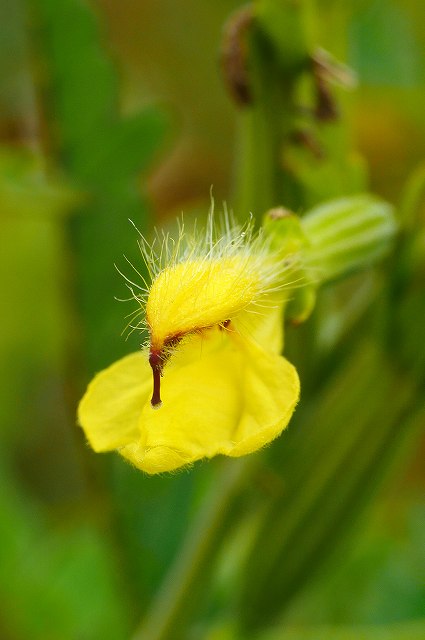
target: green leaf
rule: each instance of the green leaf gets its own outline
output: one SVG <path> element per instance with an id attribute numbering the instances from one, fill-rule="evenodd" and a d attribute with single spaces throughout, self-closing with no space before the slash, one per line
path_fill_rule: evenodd
<path id="1" fill-rule="evenodd" d="M 416 391 L 414 382 L 406 378 L 401 382 L 399 374 L 392 369 L 375 347 L 355 345 L 349 366 L 343 361 L 340 370 L 316 398 L 298 409 L 290 431 L 273 451 L 276 462 L 275 471 L 282 476 L 284 491 L 269 500 L 246 562 L 240 607 L 244 631 L 266 626 L 285 609 L 296 593 L 312 580 L 318 568 L 352 528 L 359 514 L 372 498 L 372 487 L 377 484 L 397 451 L 404 441 L 414 442 L 421 426 L 421 420 L 411 419 Z"/>
<path id="2" fill-rule="evenodd" d="M 411 23 L 408 15 L 401 5 L 389 0 L 376 0 L 364 4 L 364 8 L 360 8 L 354 15 L 354 19 L 349 28 L 350 45 L 349 60 L 350 65 L 358 72 L 360 81 L 364 84 L 383 86 L 411 87 L 418 83 L 423 83 L 423 68 L 424 56 L 415 37 L 414 27 Z"/>
<path id="3" fill-rule="evenodd" d="M 132 219 L 141 231 L 146 232 L 149 214 L 145 195 L 138 186 L 139 174 L 147 169 L 159 147 L 166 128 L 166 119 L 161 111 L 151 106 L 129 118 L 122 117 L 119 111 L 118 75 L 103 46 L 100 21 L 89 5 L 73 0 L 33 0 L 41 27 L 43 51 L 50 93 L 46 108 L 50 110 L 50 121 L 55 124 L 52 134 L 57 161 L 61 163 L 71 180 L 84 190 L 85 200 L 70 227 L 68 237 L 75 260 L 78 310 L 83 322 L 88 367 L 91 373 L 110 363 L 113 359 L 138 348 L 142 338 L 136 333 L 127 345 L 120 335 L 126 323 L 125 316 L 134 309 L 119 304 L 113 297 L 127 298 L 128 294 L 123 279 L 114 268 L 115 262 L 133 280 L 142 285 L 141 279 L 121 256 L 126 255 L 135 268 L 145 275 L 145 268 L 137 246 L 137 234 L 128 219 Z"/>
<path id="4" fill-rule="evenodd" d="M 425 634 L 425 621 L 417 621 L 400 624 L 386 626 L 358 627 L 317 627 L 301 629 L 292 629 L 285 626 L 255 637 L 255 640 L 422 640 Z"/>
<path id="5" fill-rule="evenodd" d="M 131 621 L 129 609 L 117 570 L 114 549 L 104 531 L 86 520 L 82 523 L 65 522 L 55 524 L 46 520 L 41 509 L 22 492 L 13 487 L 10 474 L 0 459 L 0 594 L 2 601 L 2 620 L 16 637 L 43 640 L 48 636 L 69 640 L 77 638 L 115 640 L 128 634 Z"/>

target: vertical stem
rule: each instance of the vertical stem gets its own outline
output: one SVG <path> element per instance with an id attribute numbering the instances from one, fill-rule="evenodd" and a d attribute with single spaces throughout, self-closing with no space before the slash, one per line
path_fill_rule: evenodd
<path id="1" fill-rule="evenodd" d="M 235 461 L 225 462 L 218 481 L 214 485 L 213 489 L 204 506 L 190 530 L 183 546 L 163 585 L 151 607 L 147 616 L 133 636 L 133 640 L 167 640 L 171 638 L 175 640 L 184 635 L 184 623 L 197 600 L 208 577 L 208 571 L 211 561 L 226 533 L 226 527 L 236 498 L 243 485 L 251 466 L 244 460 Z"/>
<path id="2" fill-rule="evenodd" d="M 308 57 L 303 27 L 303 2 L 295 8 L 288 2 L 267 2 L 263 0 L 254 5 L 254 16 L 248 40 L 248 52 L 245 63 L 249 79 L 251 102 L 242 109 L 238 156 L 238 173 L 236 181 L 236 201 L 238 210 L 244 217 L 250 210 L 258 218 L 269 208 L 282 204 L 291 207 L 299 207 L 301 194 L 293 178 L 284 168 L 282 157 L 283 148 L 289 141 L 293 131 L 297 108 L 294 99 L 294 91 L 296 83 Z M 274 34 L 269 32 L 269 12 L 278 12 L 277 19 L 282 30 L 279 34 L 279 41 L 289 40 L 297 51 L 279 51 L 273 38 Z"/>

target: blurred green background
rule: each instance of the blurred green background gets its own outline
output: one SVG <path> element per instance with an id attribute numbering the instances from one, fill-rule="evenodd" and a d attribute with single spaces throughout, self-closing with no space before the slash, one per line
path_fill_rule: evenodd
<path id="1" fill-rule="evenodd" d="M 126 270 L 125 258 L 140 260 L 130 217 L 149 237 L 155 225 L 170 225 L 176 214 L 205 216 L 212 184 L 216 202 L 226 201 L 242 219 L 249 212 L 237 210 L 246 113 L 233 103 L 220 74 L 219 57 L 224 22 L 242 4 L 233 0 L 144 0 L 0 0 L 0 212 L 2 312 L 0 319 L 0 639 L 5 640 L 103 640 L 171 638 L 358 639 L 425 638 L 425 440 L 425 232 L 424 187 L 425 117 L 425 15 L 422 0 L 335 0 L 258 2 L 265 14 L 277 5 L 308 9 L 309 38 L 355 70 L 359 85 L 352 91 L 336 90 L 342 114 L 339 124 L 319 130 L 331 160 L 292 154 L 282 160 L 283 170 L 302 187 L 303 198 L 287 203 L 299 212 L 323 198 L 353 191 L 340 158 L 364 156 L 367 188 L 398 206 L 403 230 L 393 256 L 372 273 L 361 274 L 322 292 L 313 318 L 303 328 L 287 330 L 288 353 L 301 372 L 303 399 L 289 431 L 247 465 L 216 460 L 172 476 L 146 477 L 115 455 L 92 454 L 76 424 L 76 406 L 88 380 L 96 371 L 139 346 L 140 336 L 121 337 L 129 307 L 113 297 L 126 297 L 124 284 L 113 263 Z"/>

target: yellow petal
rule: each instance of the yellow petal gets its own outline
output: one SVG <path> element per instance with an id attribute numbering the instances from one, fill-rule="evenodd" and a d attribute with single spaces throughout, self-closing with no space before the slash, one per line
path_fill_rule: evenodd
<path id="1" fill-rule="evenodd" d="M 120 446 L 120 453 L 139 468 L 149 473 L 169 471 L 203 458 L 209 458 L 219 454 L 238 456 L 255 451 L 279 435 L 289 421 L 299 397 L 299 382 L 295 368 L 281 356 L 266 351 L 249 339 L 215 328 L 186 340 L 179 348 L 165 368 L 162 389 L 163 406 L 156 411 L 150 406 L 151 376 L 142 354 L 135 354 L 120 361 L 95 378 L 82 402 L 79 415 L 81 423 L 93 448 L 98 451 Z"/>
<path id="2" fill-rule="evenodd" d="M 152 347 L 160 349 L 167 338 L 177 335 L 184 335 L 196 329 L 214 326 L 233 317 L 252 302 L 261 290 L 260 261 L 244 255 L 218 260 L 200 259 L 186 261 L 164 269 L 152 283 L 146 308 L 146 316 L 150 330 Z"/>
<path id="3" fill-rule="evenodd" d="M 253 452 L 276 438 L 288 424 L 299 399 L 300 387 L 298 375 L 294 366 L 282 356 L 272 353 L 267 353 L 256 344 L 237 335 L 236 338 L 245 352 L 244 383 L 243 393 L 244 397 L 244 409 L 234 439 L 233 446 L 221 452 L 231 456 L 238 456 Z"/>
<path id="4" fill-rule="evenodd" d="M 278 354 L 282 353 L 284 344 L 283 327 L 283 309 L 286 303 L 285 296 L 281 295 L 267 296 L 263 300 L 260 314 L 252 313 L 244 313 L 239 315 L 232 323 L 235 328 L 240 331 L 243 335 L 248 336 L 259 345 L 267 352 L 272 352 Z"/>
<path id="5" fill-rule="evenodd" d="M 137 439 L 139 435 L 139 429 L 138 424 L 141 410 L 151 392 L 152 382 L 152 374 L 145 354 L 138 352 L 124 357 L 96 376 L 90 384 L 78 408 L 78 422 L 84 429 L 88 440 L 93 449 L 98 452 L 113 450 Z"/>

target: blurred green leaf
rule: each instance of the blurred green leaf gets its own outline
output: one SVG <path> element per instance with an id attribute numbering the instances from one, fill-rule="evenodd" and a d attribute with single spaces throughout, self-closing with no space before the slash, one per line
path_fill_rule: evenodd
<path id="1" fill-rule="evenodd" d="M 309 583 L 317 571 L 317 567 L 352 528 L 355 520 L 373 496 L 372 489 L 380 479 L 388 464 L 404 440 L 412 442 L 419 436 L 423 424 L 416 418 L 408 422 L 408 417 L 416 389 L 415 383 L 405 378 L 401 384 L 400 377 L 378 353 L 358 346 L 349 368 L 346 361 L 313 405 L 305 405 L 299 409 L 281 454 L 280 465 L 284 487 L 283 493 L 270 500 L 266 515 L 257 533 L 246 563 L 240 607 L 245 631 L 268 623 L 284 609 L 301 587 Z"/>
<path id="2" fill-rule="evenodd" d="M 87 521 L 82 524 L 67 522 L 55 524 L 46 520 L 41 510 L 12 484 L 12 478 L 1 461 L 0 474 L 0 592 L 2 602 L 2 618 L 17 637 L 45 640 L 49 638 L 96 640 L 102 638 L 113 640 L 125 637 L 131 623 L 131 617 L 126 600 L 126 593 L 117 574 L 116 560 L 107 536 Z"/>
<path id="3" fill-rule="evenodd" d="M 37 419 L 33 404 L 31 412 L 32 425 L 28 418 L 28 408 L 20 399 L 31 397 L 36 407 L 35 399 L 45 383 L 48 376 L 53 383 L 53 370 L 61 362 L 64 345 L 64 325 L 66 321 L 65 300 L 60 284 L 64 275 L 63 266 L 63 238 L 61 224 L 79 200 L 79 195 L 53 172 L 48 172 L 43 168 L 40 156 L 18 149 L 11 150 L 3 148 L 0 153 L 0 206 L 3 214 L 0 220 L 2 247 L 0 254 L 0 270 L 3 275 L 2 288 L 4 307 L 0 320 L 0 360 L 1 400 L 0 405 L 1 439 L 16 441 L 28 436 Z M 23 423 L 29 427 L 20 431 L 16 426 Z"/>
<path id="4" fill-rule="evenodd" d="M 410 87 L 424 82 L 423 66 L 424 55 L 416 39 L 414 29 L 407 12 L 402 7 L 391 0 L 373 0 L 362 5 L 354 16 L 349 28 L 350 49 L 349 54 L 349 63 L 358 72 L 361 83 L 378 86 L 386 86 Z"/>
<path id="5" fill-rule="evenodd" d="M 93 372 L 132 349 L 119 336 L 125 325 L 124 316 L 132 310 L 117 303 L 113 296 L 127 297 L 123 279 L 114 268 L 115 262 L 133 279 L 141 279 L 121 257 L 124 253 L 143 274 L 145 268 L 137 247 L 137 234 L 129 222 L 130 217 L 144 233 L 147 228 L 148 210 L 145 198 L 137 183 L 140 173 L 148 167 L 163 138 L 166 125 L 164 114 L 152 106 L 128 118 L 120 114 L 117 74 L 105 49 L 99 20 L 90 7 L 74 0 L 33 0 L 33 6 L 40 23 L 38 34 L 43 37 L 41 50 L 46 68 L 48 83 L 45 106 L 50 111 L 54 151 L 72 181 L 85 191 L 86 202 L 72 222 L 69 236 L 76 261 L 76 276 L 78 303 L 83 322 L 83 353 L 87 354 L 89 370 Z M 137 335 L 130 340 L 133 349 L 138 347 Z"/>
<path id="6" fill-rule="evenodd" d="M 425 630 L 425 620 L 417 620 L 394 625 L 368 626 L 329 626 L 321 625 L 313 626 L 284 624 L 280 626 L 276 626 L 265 632 L 251 636 L 252 640 L 422 640 Z M 244 640 L 234 629 L 233 625 L 220 625 L 207 632 L 202 640 Z"/>
<path id="7" fill-rule="evenodd" d="M 14 218 L 19 217 L 38 218 L 47 219 L 51 216 L 68 213 L 76 206 L 81 199 L 81 195 L 68 184 L 64 178 L 48 170 L 41 155 L 24 150 L 14 149 L 3 147 L 0 151 L 0 204 L 3 216 Z"/>
<path id="8" fill-rule="evenodd" d="M 255 640 L 422 640 L 425 633 L 425 622 L 419 621 L 397 625 L 385 626 L 364 627 L 360 626 L 351 628 L 343 627 L 316 627 L 309 629 L 289 629 L 285 627 L 256 636 Z"/>

